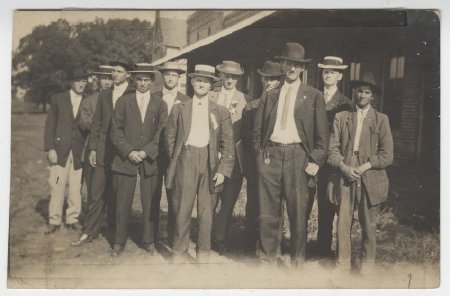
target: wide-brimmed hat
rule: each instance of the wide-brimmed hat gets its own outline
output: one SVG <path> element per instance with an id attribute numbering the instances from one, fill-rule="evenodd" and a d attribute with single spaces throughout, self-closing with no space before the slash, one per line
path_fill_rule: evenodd
<path id="1" fill-rule="evenodd" d="M 177 62 L 172 62 L 168 61 L 157 67 L 157 68 L 160 72 L 167 71 L 169 70 L 178 72 L 178 74 L 182 74 L 186 72 Z"/>
<path id="2" fill-rule="evenodd" d="M 287 42 L 281 56 L 276 56 L 275 59 L 280 60 L 285 60 L 303 63 L 307 63 L 311 61 L 311 59 L 305 59 L 305 50 L 303 46 L 301 45 L 302 44 L 289 42 L 288 44 Z"/>
<path id="3" fill-rule="evenodd" d="M 374 76 L 372 72 L 365 72 L 367 73 L 363 73 L 362 78 L 359 80 L 354 80 L 350 81 L 350 84 L 352 88 L 356 88 L 360 86 L 365 86 L 367 85 L 371 87 L 372 91 L 378 94 L 382 93 L 381 92 L 381 90 L 377 84 L 375 80 Z"/>
<path id="4" fill-rule="evenodd" d="M 75 68 L 71 71 L 69 77 L 68 75 L 68 80 L 71 81 L 75 81 L 75 80 L 87 78 L 89 76 L 88 72 L 83 69 L 84 68 L 78 67 L 76 68 Z"/>
<path id="5" fill-rule="evenodd" d="M 107 65 L 99 65 L 96 70 L 91 73 L 91 74 L 102 75 L 112 75 L 113 69 L 114 69 L 113 66 Z"/>
<path id="6" fill-rule="evenodd" d="M 134 66 L 133 70 L 128 71 L 128 72 L 133 74 L 140 73 L 150 73 L 155 74 L 153 73 L 159 72 L 149 63 L 135 63 Z"/>
<path id="7" fill-rule="evenodd" d="M 216 68 L 219 72 L 227 74 L 236 75 L 243 75 L 244 73 L 244 71 L 240 64 L 236 62 L 232 61 L 223 61 L 222 64 L 217 65 Z"/>
<path id="8" fill-rule="evenodd" d="M 276 77 L 283 76 L 284 74 L 281 68 L 281 64 L 277 62 L 267 61 L 266 61 L 261 69 L 257 69 L 257 71 L 261 76 L 268 77 Z"/>
<path id="9" fill-rule="evenodd" d="M 122 58 L 118 58 L 120 59 L 111 60 L 109 64 L 112 66 L 121 66 L 127 71 L 133 70 L 132 69 L 132 62 Z"/>
<path id="10" fill-rule="evenodd" d="M 219 78 L 215 76 L 215 68 L 209 65 L 197 64 L 199 65 L 196 65 L 193 73 L 189 73 L 188 76 L 192 78 L 193 77 L 198 76 L 210 78 L 214 80 L 215 81 L 219 81 Z"/>
<path id="11" fill-rule="evenodd" d="M 324 62 L 322 63 L 318 63 L 318 67 L 324 69 L 333 69 L 342 70 L 348 68 L 348 65 L 344 65 L 343 63 L 343 59 L 339 57 L 331 56 L 328 56 L 324 57 Z"/>

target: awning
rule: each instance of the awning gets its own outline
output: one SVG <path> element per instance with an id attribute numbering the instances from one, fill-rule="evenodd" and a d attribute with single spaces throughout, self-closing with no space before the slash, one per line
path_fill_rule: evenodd
<path id="1" fill-rule="evenodd" d="M 178 52 L 161 58 L 151 63 L 154 66 L 159 65 L 167 61 L 172 60 L 176 58 L 182 58 L 186 54 L 194 50 L 212 43 L 219 39 L 220 39 L 235 32 L 253 24 L 254 23 L 276 12 L 276 11 L 273 10 L 269 11 L 263 11 L 256 14 L 242 21 L 219 32 L 190 45 L 183 48 Z"/>

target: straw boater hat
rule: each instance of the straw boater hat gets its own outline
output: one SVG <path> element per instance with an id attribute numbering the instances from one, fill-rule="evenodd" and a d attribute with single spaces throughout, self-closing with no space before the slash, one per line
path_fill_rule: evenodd
<path id="1" fill-rule="evenodd" d="M 168 61 L 157 67 L 157 69 L 161 72 L 163 72 L 169 70 L 178 72 L 180 75 L 186 72 L 177 62 L 172 62 Z"/>
<path id="2" fill-rule="evenodd" d="M 92 74 L 101 75 L 112 75 L 113 69 L 115 69 L 111 66 L 107 65 L 99 65 L 96 71 L 93 71 Z"/>
<path id="3" fill-rule="evenodd" d="M 375 80 L 374 76 L 372 72 L 367 72 L 363 74 L 361 79 L 360 80 L 356 80 L 350 81 L 350 84 L 352 88 L 356 88 L 360 86 L 370 86 L 370 87 L 374 93 L 380 94 L 381 92 L 381 90 L 377 84 Z"/>
<path id="4" fill-rule="evenodd" d="M 318 67 L 324 69 L 333 69 L 342 70 L 348 68 L 348 65 L 344 65 L 343 63 L 343 59 L 338 57 L 332 56 L 327 56 L 325 57 L 324 58 L 324 62 L 318 64 Z"/>
<path id="5" fill-rule="evenodd" d="M 239 75 L 239 76 L 244 74 L 244 71 L 240 64 L 236 62 L 232 61 L 223 61 L 222 64 L 217 65 L 216 68 L 219 72 L 227 74 L 235 75 Z"/>
<path id="6" fill-rule="evenodd" d="M 280 60 L 295 61 L 293 62 L 307 63 L 311 61 L 311 59 L 305 59 L 305 50 L 304 48 L 301 44 L 297 43 L 286 43 L 285 47 L 281 56 L 276 56 L 275 59 Z"/>
<path id="7" fill-rule="evenodd" d="M 280 63 L 276 62 L 268 61 L 266 61 L 261 69 L 257 69 L 257 71 L 261 76 L 266 77 L 279 77 L 284 75 L 283 71 L 282 71 Z"/>
<path id="8" fill-rule="evenodd" d="M 118 59 L 110 61 L 110 66 L 122 66 L 126 71 L 130 71 L 132 68 L 132 66 L 130 65 L 134 64 L 129 61 L 124 59 Z"/>
<path id="9" fill-rule="evenodd" d="M 199 64 L 195 66 L 195 69 L 193 73 L 189 73 L 188 76 L 192 78 L 196 76 L 206 77 L 214 80 L 215 81 L 219 81 L 219 78 L 215 76 L 215 68 L 209 65 L 205 65 Z"/>
<path id="10" fill-rule="evenodd" d="M 153 66 L 149 63 L 137 63 L 135 64 L 134 65 L 134 69 L 127 72 L 134 74 L 139 73 L 149 73 L 153 74 L 159 71 L 155 70 Z"/>
<path id="11" fill-rule="evenodd" d="M 79 67 L 75 68 L 74 69 L 70 74 L 68 78 L 69 81 L 75 81 L 81 79 L 87 78 L 89 75 L 83 68 Z"/>

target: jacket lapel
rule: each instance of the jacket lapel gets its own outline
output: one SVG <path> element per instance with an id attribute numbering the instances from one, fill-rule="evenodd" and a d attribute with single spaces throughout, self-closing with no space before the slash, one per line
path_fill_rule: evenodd
<path id="1" fill-rule="evenodd" d="M 66 95 L 64 102 L 66 109 L 69 113 L 70 118 L 73 120 L 75 119 L 73 113 L 73 108 L 70 95 L 70 91 L 67 91 L 65 97 Z"/>
<path id="2" fill-rule="evenodd" d="M 357 114 L 356 109 L 352 109 L 347 118 L 348 133 L 349 133 L 351 148 L 353 147 L 356 130 L 357 118 Z"/>
<path id="3" fill-rule="evenodd" d="M 182 104 L 181 113 L 181 122 L 183 126 L 184 135 L 185 139 L 184 139 L 183 143 L 186 143 L 187 139 L 188 139 L 191 127 L 192 113 L 192 100 L 188 100 L 190 101 L 185 101 L 180 104 Z"/>
<path id="4" fill-rule="evenodd" d="M 306 134 L 307 136 L 303 122 L 304 115 L 305 116 L 311 116 L 312 114 L 305 113 L 312 110 L 307 110 L 307 108 L 300 108 L 305 102 L 307 100 L 308 96 L 305 85 L 302 83 L 299 88 L 297 94 L 294 109 L 294 116 L 297 120 L 296 119 L 297 130 L 299 134 L 301 141 L 309 142 L 308 141 Z"/>
<path id="5" fill-rule="evenodd" d="M 150 94 L 150 100 L 149 102 L 145 113 L 144 124 L 148 124 L 150 120 L 154 118 L 153 115 L 156 114 L 157 114 L 157 107 L 159 107 L 159 98 L 158 94 Z"/>
<path id="6" fill-rule="evenodd" d="M 273 91 L 268 93 L 268 98 L 267 102 L 270 102 L 271 104 L 268 109 L 269 109 L 269 114 L 268 118 L 265 119 L 268 120 L 268 131 L 270 135 L 273 131 L 275 125 L 277 113 L 279 98 L 280 93 L 280 89 L 277 89 L 277 91 Z"/>
<path id="7" fill-rule="evenodd" d="M 217 105 L 211 98 L 208 105 L 208 108 L 209 127 L 210 133 L 210 144 L 215 138 L 215 126 L 216 124 L 218 128 L 217 108 Z"/>

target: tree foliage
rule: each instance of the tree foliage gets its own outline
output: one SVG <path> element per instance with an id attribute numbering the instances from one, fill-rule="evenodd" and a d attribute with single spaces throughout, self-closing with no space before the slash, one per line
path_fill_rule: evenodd
<path id="1" fill-rule="evenodd" d="M 53 93 L 64 90 L 67 86 L 67 79 L 75 67 L 82 67 L 87 71 L 93 70 L 96 65 L 107 63 L 111 60 L 119 57 L 138 62 L 150 61 L 151 55 L 151 49 L 152 27 L 150 22 L 138 20 L 113 19 L 106 21 L 99 18 L 94 21 L 75 24 L 70 24 L 63 18 L 44 26 L 38 26 L 28 35 L 20 40 L 19 48 L 13 54 L 12 65 L 14 70 L 13 85 L 28 89 L 29 97 L 32 101 L 45 105 Z"/>

